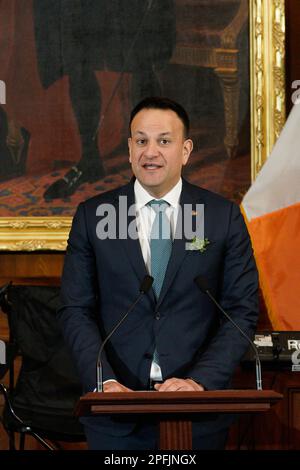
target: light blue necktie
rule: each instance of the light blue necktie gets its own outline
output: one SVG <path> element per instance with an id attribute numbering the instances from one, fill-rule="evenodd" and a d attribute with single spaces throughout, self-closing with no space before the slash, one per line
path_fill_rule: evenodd
<path id="1" fill-rule="evenodd" d="M 163 283 L 172 248 L 172 243 L 170 221 L 165 212 L 169 204 L 163 200 L 151 200 L 148 204 L 155 210 L 156 214 L 152 226 L 150 239 L 151 261 L 151 275 L 154 279 L 153 283 L 153 287 L 157 300 L 159 297 Z M 153 357 L 154 362 L 159 365 L 159 359 L 157 351 L 155 349 Z"/>

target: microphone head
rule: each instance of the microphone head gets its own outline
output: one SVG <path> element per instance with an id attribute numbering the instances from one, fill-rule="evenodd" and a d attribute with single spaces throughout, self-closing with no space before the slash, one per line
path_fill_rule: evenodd
<path id="1" fill-rule="evenodd" d="M 209 290 L 209 286 L 206 280 L 206 279 L 201 276 L 197 276 L 194 280 L 194 281 L 198 287 L 203 293 L 207 293 Z"/>
<path id="2" fill-rule="evenodd" d="M 140 286 L 140 292 L 145 294 L 146 293 L 149 291 L 153 283 L 154 279 L 152 276 L 148 275 L 146 275 L 143 280 Z"/>

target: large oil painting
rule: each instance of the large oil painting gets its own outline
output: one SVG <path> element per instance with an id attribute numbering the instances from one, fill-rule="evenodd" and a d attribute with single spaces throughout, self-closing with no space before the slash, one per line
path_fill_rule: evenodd
<path id="1" fill-rule="evenodd" d="M 239 203 L 267 152 L 265 134 L 275 136 L 282 124 L 283 108 L 278 111 L 272 127 L 266 130 L 264 114 L 281 83 L 275 85 L 270 94 L 260 79 L 260 73 L 267 74 L 275 84 L 283 69 L 282 63 L 266 66 L 263 42 L 273 51 L 285 41 L 281 34 L 268 38 L 264 36 L 264 23 L 278 23 L 279 32 L 284 14 L 282 2 L 274 2 L 273 9 L 266 8 L 265 1 L 229 0 L 0 0 L 0 80 L 3 85 L 0 108 L 0 248 L 6 250 L 64 249 L 71 219 L 78 204 L 86 198 L 128 182 L 131 177 L 127 148 L 129 114 L 132 107 L 145 96 L 166 96 L 180 102 L 187 110 L 191 119 L 191 136 L 195 149 L 184 175 L 188 180 L 225 196 Z M 259 35 L 263 40 L 259 46 Z"/>

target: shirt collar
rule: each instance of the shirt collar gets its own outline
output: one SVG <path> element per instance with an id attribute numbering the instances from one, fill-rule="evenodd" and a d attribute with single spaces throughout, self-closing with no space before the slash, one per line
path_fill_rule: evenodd
<path id="1" fill-rule="evenodd" d="M 135 201 L 137 210 L 138 210 L 147 205 L 151 200 L 156 199 L 146 191 L 139 181 L 136 178 L 134 185 Z M 165 195 L 161 199 L 165 200 L 168 204 L 174 208 L 178 207 L 180 196 L 182 189 L 182 179 L 180 178 L 176 185 Z"/>

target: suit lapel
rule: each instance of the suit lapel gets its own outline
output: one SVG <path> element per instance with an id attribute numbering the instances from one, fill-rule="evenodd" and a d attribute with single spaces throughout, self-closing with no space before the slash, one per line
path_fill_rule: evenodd
<path id="1" fill-rule="evenodd" d="M 138 236 L 134 239 L 127 235 L 128 236 L 124 239 L 119 240 L 119 242 L 123 248 L 132 268 L 136 274 L 141 283 L 145 276 L 149 274 L 144 261 L 140 244 Z M 127 196 L 127 214 L 130 207 L 135 204 L 134 189 L 133 179 L 129 184 L 124 187 L 122 192 L 119 193 L 116 199 L 117 215 L 117 235 L 119 230 L 119 196 Z M 130 226 L 136 231 L 136 215 L 127 215 L 127 228 Z M 151 288 L 148 294 L 155 302 L 155 297 L 154 293 Z"/>

